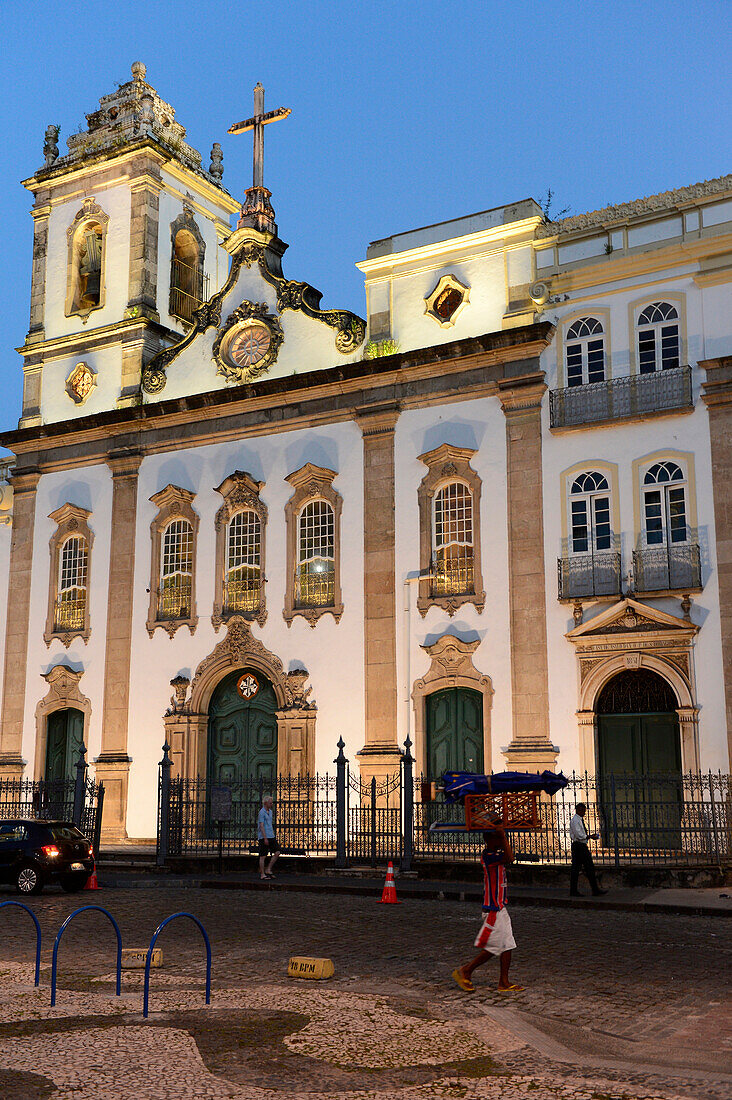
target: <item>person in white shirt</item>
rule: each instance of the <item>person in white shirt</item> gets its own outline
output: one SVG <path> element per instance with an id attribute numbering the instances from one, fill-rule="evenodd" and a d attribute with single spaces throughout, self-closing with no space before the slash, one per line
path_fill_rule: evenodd
<path id="1" fill-rule="evenodd" d="M 580 871 L 584 871 L 594 896 L 598 896 L 607 892 L 599 887 L 596 878 L 593 860 L 588 845 L 588 839 L 597 839 L 599 834 L 588 834 L 584 822 L 584 817 L 586 813 L 586 805 L 582 803 L 576 803 L 576 811 L 570 822 L 571 853 L 572 857 L 570 880 L 570 897 L 582 896 L 578 889 L 578 882 Z"/>

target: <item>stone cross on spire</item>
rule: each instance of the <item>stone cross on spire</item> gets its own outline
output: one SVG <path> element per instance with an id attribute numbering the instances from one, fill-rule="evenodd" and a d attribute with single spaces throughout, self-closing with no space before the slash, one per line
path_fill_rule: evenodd
<path id="1" fill-rule="evenodd" d="M 254 116 L 233 125 L 228 130 L 228 134 L 240 134 L 250 130 L 254 130 L 253 161 L 253 188 L 263 188 L 264 125 L 288 117 L 292 110 L 288 108 L 280 108 L 264 113 L 264 86 L 258 82 L 254 89 Z"/>

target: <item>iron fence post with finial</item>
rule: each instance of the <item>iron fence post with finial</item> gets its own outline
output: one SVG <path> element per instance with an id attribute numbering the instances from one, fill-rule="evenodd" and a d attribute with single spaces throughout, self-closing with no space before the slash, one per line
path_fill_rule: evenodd
<path id="1" fill-rule="evenodd" d="M 77 829 L 81 829 L 82 820 L 85 802 L 87 769 L 86 758 L 86 749 L 82 741 L 79 751 L 78 759 L 75 766 L 76 772 L 72 818 L 72 820 Z"/>
<path id="2" fill-rule="evenodd" d="M 407 735 L 401 760 L 402 764 L 403 794 L 403 849 L 401 867 L 402 871 L 410 871 L 414 852 L 414 792 L 413 769 L 414 759 L 411 754 L 411 741 L 409 735 Z"/>
<path id="3" fill-rule="evenodd" d="M 337 767 L 336 780 L 336 854 L 335 867 L 340 868 L 345 868 L 347 864 L 346 851 L 347 805 L 346 801 L 347 769 L 348 761 L 344 754 L 344 742 L 341 736 L 338 742 L 338 755 L 335 761 Z"/>
<path id="4" fill-rule="evenodd" d="M 164 867 L 167 858 L 169 843 L 170 781 L 172 762 L 170 756 L 170 747 L 166 739 L 163 748 L 163 757 L 159 764 L 158 816 L 157 866 Z"/>

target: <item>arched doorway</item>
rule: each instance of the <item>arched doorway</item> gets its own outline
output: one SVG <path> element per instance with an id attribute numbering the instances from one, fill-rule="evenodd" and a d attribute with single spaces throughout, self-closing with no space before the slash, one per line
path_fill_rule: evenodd
<path id="1" fill-rule="evenodd" d="M 466 771 L 482 773 L 484 769 L 483 695 L 479 691 L 462 687 L 439 689 L 426 697 L 426 757 L 427 775 L 431 778 L 437 778 L 447 771 Z"/>
<path id="2" fill-rule="evenodd" d="M 683 811 L 683 788 L 681 774 L 681 743 L 677 710 L 679 703 L 669 683 L 650 669 L 623 670 L 606 683 L 597 699 L 597 741 L 598 787 L 606 828 L 616 829 L 620 846 L 678 849 L 681 845 L 681 819 Z"/>
<path id="3" fill-rule="evenodd" d="M 258 670 L 243 668 L 230 673 L 221 680 L 211 697 L 208 721 L 208 775 L 210 783 L 234 787 L 252 779 L 267 786 L 273 784 L 277 773 L 277 702 L 272 683 Z"/>
<path id="4" fill-rule="evenodd" d="M 44 781 L 49 784 L 75 779 L 76 774 L 75 767 L 84 738 L 84 714 L 74 707 L 55 711 L 48 715 L 47 722 L 46 753 L 44 772 Z"/>
<path id="5" fill-rule="evenodd" d="M 598 764 L 601 773 L 636 773 L 681 772 L 681 753 L 677 710 L 679 703 L 669 683 L 656 673 L 648 669 L 622 671 L 608 681 L 599 694 L 596 706 L 598 717 Z"/>

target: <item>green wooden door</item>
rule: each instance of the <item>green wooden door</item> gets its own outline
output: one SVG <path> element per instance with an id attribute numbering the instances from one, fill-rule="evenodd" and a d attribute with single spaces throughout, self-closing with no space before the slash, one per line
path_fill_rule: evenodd
<path id="1" fill-rule="evenodd" d="M 44 777 L 46 788 L 43 794 L 41 812 L 44 817 L 52 819 L 71 818 L 74 796 L 72 785 L 76 778 L 76 765 L 83 742 L 84 728 L 84 714 L 76 709 L 64 709 L 52 713 L 48 718 Z"/>
<path id="2" fill-rule="evenodd" d="M 76 776 L 75 766 L 83 743 L 84 723 L 84 714 L 76 709 L 65 709 L 51 713 L 47 721 L 47 739 L 44 778 L 47 783 L 68 780 L 75 780 Z"/>
<path id="3" fill-rule="evenodd" d="M 681 820 L 683 812 L 683 786 L 681 778 L 681 758 L 678 719 L 675 713 L 638 713 L 634 714 L 602 714 L 598 716 L 598 752 L 601 800 L 603 804 L 606 834 L 608 838 L 613 831 L 613 806 L 620 847 L 645 847 L 669 849 L 681 849 Z M 615 775 L 614 784 L 609 778 Z"/>
<path id="4" fill-rule="evenodd" d="M 277 742 L 276 699 L 273 687 L 259 672 L 243 669 L 229 675 L 221 681 L 213 695 L 209 709 L 209 776 L 212 783 L 232 786 L 252 778 L 263 781 L 265 785 L 274 783 L 277 769 Z M 243 690 L 253 692 L 248 698 L 242 695 L 237 685 L 245 678 L 253 682 L 246 685 Z"/>
<path id="5" fill-rule="evenodd" d="M 426 722 L 427 773 L 430 778 L 438 778 L 446 771 L 466 771 L 482 773 L 484 768 L 483 751 L 483 699 L 480 692 L 464 688 L 450 688 L 433 693 L 427 697 Z"/>

